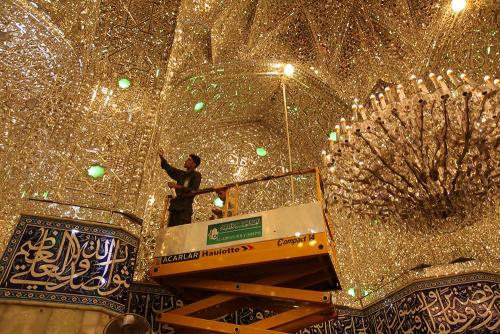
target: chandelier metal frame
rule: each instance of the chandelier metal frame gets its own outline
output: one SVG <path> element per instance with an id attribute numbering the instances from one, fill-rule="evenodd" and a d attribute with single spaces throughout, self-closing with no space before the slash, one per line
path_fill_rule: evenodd
<path id="1" fill-rule="evenodd" d="M 386 87 L 382 94 L 370 96 L 368 109 L 356 99 L 352 107 L 353 115 L 349 123 L 343 117 L 330 136 L 328 152 L 322 151 L 324 165 L 328 167 L 327 179 L 328 201 L 332 204 L 340 204 L 354 212 L 370 218 L 393 218 L 418 222 L 431 223 L 437 220 L 457 218 L 462 220 L 470 210 L 497 194 L 500 176 L 500 156 L 498 148 L 500 144 L 498 94 L 500 81 L 486 76 L 482 84 L 477 83 L 464 74 L 458 77 L 450 69 L 447 73 L 451 86 L 443 78 L 432 73 L 428 76 L 434 88 L 431 92 L 423 80 L 411 77 L 415 90 L 413 95 L 407 97 L 402 85 Z"/>

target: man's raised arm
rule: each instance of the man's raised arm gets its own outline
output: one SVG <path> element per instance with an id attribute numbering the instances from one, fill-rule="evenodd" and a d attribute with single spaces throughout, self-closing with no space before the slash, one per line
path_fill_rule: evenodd
<path id="1" fill-rule="evenodd" d="M 171 166 L 164 157 L 163 155 L 163 151 L 162 149 L 158 149 L 158 154 L 161 160 L 161 168 L 165 170 L 170 177 L 175 180 L 178 181 L 181 176 L 183 173 L 183 171 Z"/>

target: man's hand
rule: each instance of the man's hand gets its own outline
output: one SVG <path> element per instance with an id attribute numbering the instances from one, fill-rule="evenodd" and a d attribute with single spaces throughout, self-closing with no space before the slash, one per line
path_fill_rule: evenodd
<path id="1" fill-rule="evenodd" d="M 164 152 L 162 148 L 158 148 L 158 152 L 157 150 L 159 156 L 162 158 L 164 158 L 163 155 L 164 157 Z"/>
<path id="2" fill-rule="evenodd" d="M 169 188 L 179 189 L 183 186 L 176 184 L 178 183 L 172 182 L 168 182 L 167 184 Z"/>

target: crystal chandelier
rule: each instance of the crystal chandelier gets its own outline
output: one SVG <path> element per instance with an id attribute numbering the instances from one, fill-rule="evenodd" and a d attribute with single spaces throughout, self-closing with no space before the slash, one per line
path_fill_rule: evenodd
<path id="1" fill-rule="evenodd" d="M 450 69 L 447 73 L 450 82 L 432 73 L 428 77 L 434 89 L 429 90 L 424 80 L 411 76 L 415 93 L 407 96 L 402 85 L 395 87 L 386 87 L 384 92 L 377 96 L 372 95 L 367 102 L 370 106 L 366 108 L 356 99 L 352 107 L 353 115 L 350 123 L 343 118 L 330 135 L 328 152 L 322 151 L 324 165 L 328 167 L 327 184 L 329 204 L 339 204 L 352 212 L 374 219 L 392 218 L 405 221 L 429 223 L 433 224 L 444 219 L 463 219 L 467 213 L 498 194 L 500 153 L 499 147 L 500 141 L 498 106 L 500 81 L 486 76 L 482 85 L 463 74 L 457 77 Z"/>

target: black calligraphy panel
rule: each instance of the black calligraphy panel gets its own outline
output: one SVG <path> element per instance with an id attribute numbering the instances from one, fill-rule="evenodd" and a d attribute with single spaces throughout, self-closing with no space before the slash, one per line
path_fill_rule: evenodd
<path id="1" fill-rule="evenodd" d="M 363 310 L 340 309 L 338 319 L 325 322 L 300 330 L 296 334 L 387 334 L 450 333 L 481 334 L 500 333 L 500 276 L 483 273 L 475 273 L 414 283 L 382 301 Z M 165 288 L 149 285 L 138 285 L 134 284 L 131 288 L 128 311 L 145 316 L 153 326 L 155 334 L 175 334 L 174 328 L 156 322 L 158 314 L 180 306 L 184 304 Z M 247 307 L 214 320 L 230 323 L 245 325 L 275 315 L 270 311 Z"/>
<path id="2" fill-rule="evenodd" d="M 480 333 L 499 333 L 500 319 L 500 292 L 499 275 L 477 273 L 472 274 L 421 282 L 414 284 L 381 302 L 366 310 L 370 320 L 371 328 L 371 333 L 377 334 L 422 333 Z"/>
<path id="3" fill-rule="evenodd" d="M 151 326 L 152 334 L 172 334 L 176 331 L 171 327 L 157 321 L 158 315 L 163 312 L 167 312 L 175 308 L 183 307 L 182 301 L 174 296 L 168 289 L 159 286 L 148 284 L 131 284 L 127 308 L 127 313 L 134 313 L 142 316 L 147 319 Z"/>
<path id="4" fill-rule="evenodd" d="M 413 284 L 380 302 L 361 311 L 345 309 L 341 311 L 337 320 L 321 323 L 298 332 L 301 334 L 425 334 L 450 333 L 481 334 L 500 333 L 500 277 L 496 275 L 483 273 L 475 273 L 420 282 Z"/>
<path id="5" fill-rule="evenodd" d="M 369 324 L 368 319 L 364 316 L 362 312 L 353 310 L 346 310 L 344 311 L 340 311 L 338 317 L 335 321 L 331 320 L 326 322 L 320 323 L 297 332 L 297 334 L 366 334 L 370 333 L 369 328 Z"/>
<path id="6" fill-rule="evenodd" d="M 340 310 L 338 319 L 320 323 L 298 331 L 297 334 L 369 334 L 369 320 L 362 311 L 352 310 Z M 229 314 L 223 316 L 217 320 L 228 323 L 246 325 L 276 315 L 276 313 L 271 311 L 247 307 Z"/>
<path id="7" fill-rule="evenodd" d="M 74 304 L 104 307 L 117 312 L 125 312 L 129 288 L 133 275 L 138 244 L 138 238 L 112 226 L 97 225 L 59 219 L 29 216 L 22 216 L 0 261 L 0 299 L 21 299 L 39 302 Z"/>

